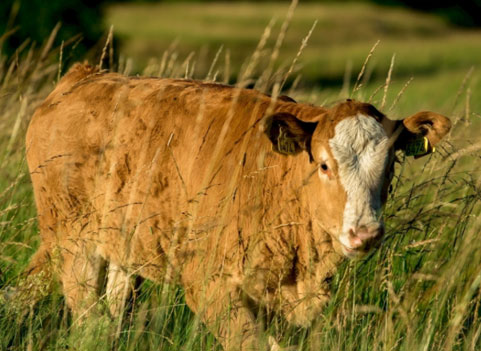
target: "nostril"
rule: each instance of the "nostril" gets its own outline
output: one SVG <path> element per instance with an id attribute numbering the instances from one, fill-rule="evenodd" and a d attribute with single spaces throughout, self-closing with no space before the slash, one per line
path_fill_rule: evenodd
<path id="1" fill-rule="evenodd" d="M 363 240 L 356 234 L 355 230 L 351 228 L 348 232 L 349 234 L 349 238 L 348 238 L 350 246 L 354 248 L 357 248 L 363 245 Z"/>
<path id="2" fill-rule="evenodd" d="M 370 239 L 373 235 L 372 236 L 372 231 L 371 231 L 365 226 L 361 226 L 355 229 L 355 235 L 364 240 Z"/>

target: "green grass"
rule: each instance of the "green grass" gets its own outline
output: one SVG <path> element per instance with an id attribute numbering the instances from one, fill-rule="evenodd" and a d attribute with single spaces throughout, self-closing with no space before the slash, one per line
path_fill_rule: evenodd
<path id="1" fill-rule="evenodd" d="M 310 331 L 288 327 L 280 320 L 274 320 L 268 332 L 277 336 L 283 346 L 299 345 L 300 350 L 481 350 L 481 255 L 480 224 L 481 152 L 479 136 L 481 113 L 481 83 L 478 70 L 481 56 L 480 32 L 463 32 L 449 27 L 436 18 L 396 9 L 374 8 L 365 4 L 317 5 L 311 4 L 298 7 L 278 61 L 279 66 L 289 65 L 315 18 L 319 23 L 300 61 L 303 65 L 301 83 L 289 94 L 301 101 L 327 105 L 351 95 L 367 101 L 385 80 L 393 53 L 397 54 L 383 112 L 389 111 L 398 93 L 413 74 L 413 80 L 389 114 L 397 118 L 405 117 L 421 109 L 435 110 L 451 117 L 455 124 L 451 134 L 432 156 L 417 160 L 406 159 L 398 166 L 391 196 L 385 210 L 387 230 L 385 240 L 378 250 L 362 261 L 345 263 L 333 279 L 333 299 Z M 185 305 L 182 289 L 143 282 L 121 328 L 120 338 L 113 338 L 114 331 L 105 316 L 95 316 L 82 328 L 73 328 L 59 287 L 26 312 L 13 303 L 0 302 L 0 350 L 204 350 L 221 349 L 213 337 Z M 132 71 L 159 72 L 164 49 L 178 36 L 177 55 L 162 75 L 183 76 L 185 69 L 182 65 L 185 55 L 195 49 L 197 61 L 195 77 L 205 78 L 219 45 L 231 51 L 232 84 L 243 61 L 249 59 L 269 19 L 274 16 L 279 19 L 266 48 L 272 48 L 287 6 L 271 4 L 217 4 L 119 5 L 108 8 L 106 23 L 115 23 L 115 31 L 125 45 L 120 51 L 121 57 L 132 56 L 134 64 Z M 25 162 L 24 134 L 33 111 L 52 88 L 57 78 L 59 48 L 46 48 L 50 55 L 43 57 L 37 52 L 18 61 L 0 60 L 0 290 L 19 283 L 19 276 L 39 242 L 32 191 Z M 359 91 L 351 93 L 360 68 L 376 39 L 382 39 L 366 69 L 367 79 Z M 268 50 L 252 75 L 252 85 L 267 68 Z M 382 105 L 384 88 L 371 98 L 378 108 Z M 219 70 L 219 79 L 223 79 L 224 63 L 222 54 L 214 70 Z M 125 71 L 128 63 L 122 58 L 119 69 Z M 346 64 L 352 61 L 351 75 L 346 74 Z M 158 62 L 149 62 L 149 56 L 157 56 Z M 210 48 L 203 54 L 202 46 Z"/>
<path id="2" fill-rule="evenodd" d="M 378 40 L 382 41 L 375 58 L 372 73 L 376 79 L 384 78 L 392 54 L 397 53 L 397 76 L 424 75 L 435 75 L 453 70 L 467 69 L 481 61 L 481 31 L 458 30 L 450 27 L 437 17 L 396 8 L 388 8 L 362 3 L 334 3 L 320 4 L 308 3 L 299 5 L 284 42 L 279 63 L 289 64 L 298 49 L 302 38 L 306 36 L 314 22 L 319 21 L 303 55 L 303 82 L 325 85 L 337 84 L 342 81 L 347 66 L 352 65 L 353 73 L 359 71 L 370 48 Z M 198 77 L 205 75 L 216 52 L 222 45 L 224 52 L 229 49 L 233 76 L 237 73 L 247 54 L 253 52 L 263 32 L 272 18 L 276 19 L 267 47 L 272 47 L 289 4 L 267 3 L 225 3 L 205 4 L 179 3 L 113 5 L 106 9 L 105 25 L 113 25 L 117 37 L 121 42 L 126 54 L 134 59 L 137 70 L 146 65 L 149 58 L 160 60 L 165 50 L 174 42 L 178 43 L 176 47 L 179 57 L 185 57 L 191 52 L 196 52 Z"/>

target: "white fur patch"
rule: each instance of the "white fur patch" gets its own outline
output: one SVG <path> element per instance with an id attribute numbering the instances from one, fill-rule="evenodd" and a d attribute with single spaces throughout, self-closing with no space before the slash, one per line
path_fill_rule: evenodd
<path id="1" fill-rule="evenodd" d="M 347 194 L 347 201 L 344 210 L 342 232 L 339 239 L 344 246 L 351 249 L 348 230 L 380 223 L 379 212 L 381 208 L 380 195 L 383 183 L 383 176 L 388 156 L 388 138 L 381 124 L 371 117 L 359 114 L 343 120 L 335 126 L 335 136 L 328 141 L 332 152 L 338 164 L 340 180 Z"/>

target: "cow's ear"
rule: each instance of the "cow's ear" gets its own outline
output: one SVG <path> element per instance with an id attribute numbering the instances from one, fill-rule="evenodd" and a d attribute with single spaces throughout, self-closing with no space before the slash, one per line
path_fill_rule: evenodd
<path id="1" fill-rule="evenodd" d="M 411 156 L 420 157 L 428 154 L 434 151 L 434 146 L 450 131 L 451 125 L 450 120 L 446 117 L 436 113 L 427 111 L 419 112 L 407 118 L 402 121 L 404 128 L 395 144 L 397 149 L 403 149 L 407 156 Z"/>
<path id="2" fill-rule="evenodd" d="M 306 150 L 310 155 L 310 143 L 312 135 L 317 125 L 317 122 L 305 122 L 300 120 L 295 116 L 289 113 L 277 113 L 263 118 L 263 130 L 271 142 L 273 151 L 286 155 L 294 155 Z"/>

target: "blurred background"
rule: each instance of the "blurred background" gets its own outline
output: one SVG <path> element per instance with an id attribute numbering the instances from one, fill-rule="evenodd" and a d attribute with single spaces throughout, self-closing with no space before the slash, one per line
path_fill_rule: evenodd
<path id="1" fill-rule="evenodd" d="M 162 67 L 172 61 L 195 64 L 193 77 L 202 78 L 207 75 L 214 59 L 221 65 L 228 65 L 221 80 L 232 83 L 237 77 L 242 65 L 255 49 L 266 27 L 270 26 L 272 34 L 267 39 L 266 47 L 273 47 L 289 5 L 288 1 L 267 2 L 261 1 L 106 1 L 84 0 L 1 0 L 0 5 L 0 42 L 3 60 L 27 54 L 29 48 L 44 46 L 53 31 L 52 47 L 58 49 L 49 52 L 58 57 L 61 46 L 64 70 L 74 61 L 88 59 L 93 62 L 98 61 L 110 27 L 113 26 L 114 46 L 110 52 L 116 57 L 109 60 L 112 65 L 121 64 L 126 73 L 156 75 Z M 317 1 L 300 1 L 283 44 L 278 65 L 289 65 L 315 21 L 318 21 L 296 70 L 300 72 L 301 85 L 327 89 L 338 89 L 358 73 L 371 47 L 379 39 L 380 44 L 366 74 L 366 81 L 384 80 L 393 54 L 396 54 L 394 75 L 401 85 L 413 75 L 427 90 L 433 83 L 442 85 L 465 75 L 467 71 L 481 61 L 481 0 L 456 1 L 452 0 L 428 1 L 402 0 Z M 288 85 L 297 77 L 294 73 Z"/>

